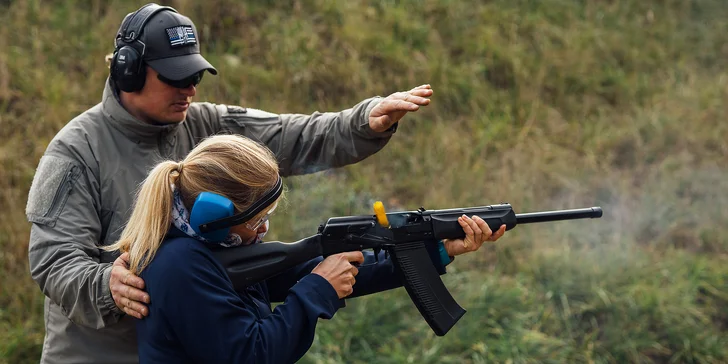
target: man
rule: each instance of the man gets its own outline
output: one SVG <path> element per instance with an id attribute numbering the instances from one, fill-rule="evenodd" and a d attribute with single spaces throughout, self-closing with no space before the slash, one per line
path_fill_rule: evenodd
<path id="1" fill-rule="evenodd" d="M 146 316 L 149 299 L 142 280 L 128 272 L 125 259 L 98 248 L 115 242 L 128 219 L 135 190 L 151 167 L 163 159 L 181 160 L 201 139 L 216 133 L 238 133 L 263 142 L 275 153 L 284 176 L 308 173 L 358 162 L 382 149 L 396 130 L 397 123 L 406 113 L 428 104 L 433 91 L 426 85 L 382 98 L 376 97 L 365 100 L 349 109 L 334 113 L 315 113 L 311 115 L 276 114 L 234 106 L 191 102 L 205 71 L 217 75 L 217 70 L 200 55 L 198 34 L 193 21 L 170 8 L 149 4 L 124 18 L 116 39 L 116 47 L 101 102 L 70 121 L 52 140 L 40 161 L 29 195 L 26 212 L 31 225 L 29 256 L 31 275 L 46 296 L 45 305 L 46 334 L 41 363 L 128 363 L 137 361 L 135 318 Z"/>

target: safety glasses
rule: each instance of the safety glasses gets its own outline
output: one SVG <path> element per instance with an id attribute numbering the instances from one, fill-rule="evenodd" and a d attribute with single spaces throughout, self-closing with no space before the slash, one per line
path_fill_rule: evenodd
<path id="1" fill-rule="evenodd" d="M 165 77 L 158 73 L 158 79 L 163 82 L 173 87 L 181 89 L 189 88 L 191 86 L 197 86 L 201 81 L 205 71 L 201 71 L 181 80 L 171 80 Z"/>
<path id="2" fill-rule="evenodd" d="M 277 202 L 265 215 L 258 219 L 254 221 L 250 221 L 245 223 L 245 226 L 250 229 L 254 231 L 257 231 L 265 222 L 269 220 L 270 217 L 273 213 L 277 207 Z"/>
<path id="3" fill-rule="evenodd" d="M 199 230 L 203 233 L 205 233 L 245 223 L 247 227 L 253 230 L 257 230 L 262 224 L 266 222 L 277 206 L 277 200 L 282 193 L 283 189 L 282 179 L 278 176 L 276 184 L 270 190 L 266 192 L 264 196 L 247 209 L 241 213 L 223 218 L 199 225 Z M 263 217 L 255 221 L 249 221 L 263 211 L 275 201 L 275 205 Z"/>

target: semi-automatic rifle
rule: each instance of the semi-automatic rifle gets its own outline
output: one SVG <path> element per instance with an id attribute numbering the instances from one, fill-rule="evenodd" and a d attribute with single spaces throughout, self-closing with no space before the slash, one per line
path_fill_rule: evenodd
<path id="1" fill-rule="evenodd" d="M 380 201 L 374 204 L 375 215 L 332 217 L 326 223 L 319 226 L 317 234 L 293 243 L 268 242 L 216 251 L 215 255 L 221 261 L 237 290 L 269 278 L 299 264 L 319 256 L 327 256 L 344 252 L 372 249 L 377 257 L 382 249 L 389 254 L 402 279 L 404 287 L 422 316 L 437 335 L 442 337 L 466 312 L 452 297 L 440 278 L 437 270 L 432 262 L 429 249 L 441 239 L 456 239 L 465 237 L 465 233 L 458 222 L 458 217 L 476 215 L 483 219 L 494 233 L 505 223 L 507 231 L 521 224 L 602 217 L 602 209 L 597 207 L 516 214 L 509 203 L 488 206 L 435 210 L 427 210 L 423 208 L 413 211 L 386 213 Z"/>

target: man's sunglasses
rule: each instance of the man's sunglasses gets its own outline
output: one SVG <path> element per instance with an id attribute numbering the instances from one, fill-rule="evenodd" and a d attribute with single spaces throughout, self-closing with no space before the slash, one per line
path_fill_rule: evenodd
<path id="1" fill-rule="evenodd" d="M 189 88 L 191 86 L 197 86 L 201 81 L 205 71 L 201 71 L 181 80 L 171 80 L 165 77 L 158 73 L 158 79 L 167 84 L 173 87 L 181 89 Z"/>

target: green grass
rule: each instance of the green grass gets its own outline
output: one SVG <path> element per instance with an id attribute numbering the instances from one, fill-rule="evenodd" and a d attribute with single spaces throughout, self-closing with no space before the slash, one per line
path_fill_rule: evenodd
<path id="1" fill-rule="evenodd" d="M 468 314 L 444 337 L 435 337 L 402 289 L 352 300 L 332 321 L 321 321 L 314 344 L 303 363 L 628 363 L 728 363 L 728 209 L 728 127 L 727 123 L 728 9 L 721 0 L 634 0 L 354 1 L 176 1 L 168 3 L 196 21 L 205 55 L 220 71 L 219 77 L 205 77 L 197 99 L 283 112 L 309 112 L 343 109 L 371 95 L 383 95 L 429 82 L 436 92 L 429 107 L 407 117 L 386 149 L 357 165 L 303 177 L 287 178 L 290 204 L 272 219 L 271 239 L 290 241 L 311 234 L 329 216 L 369 213 L 373 201 L 382 200 L 389 211 L 509 203 L 519 212 L 601 205 L 605 212 L 603 219 L 517 227 L 495 245 L 453 262 L 443 280 Z M 0 207 L 4 212 L 0 227 L 0 363 L 37 363 L 43 338 L 42 294 L 29 277 L 27 262 L 28 225 L 23 212 L 32 174 L 49 140 L 69 119 L 98 102 L 106 75 L 104 61 L 122 17 L 142 4 L 129 1 L 74 0 L 58 1 L 0 1 Z"/>

